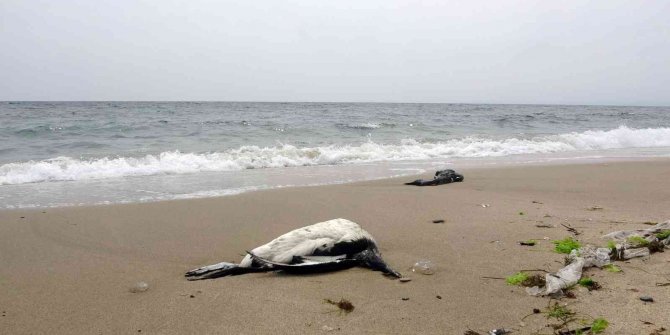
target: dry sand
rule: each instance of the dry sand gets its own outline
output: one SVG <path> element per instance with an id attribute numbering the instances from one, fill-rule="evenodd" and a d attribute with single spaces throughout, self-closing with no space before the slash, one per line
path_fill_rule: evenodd
<path id="1" fill-rule="evenodd" d="M 335 329 L 330 333 L 418 334 L 461 334 L 469 328 L 481 331 L 504 327 L 522 334 L 532 333 L 551 321 L 541 314 L 527 317 L 523 328 L 519 321 L 534 308 L 545 309 L 550 299 L 528 296 L 521 288 L 506 285 L 504 280 L 482 278 L 507 276 L 521 269 L 559 269 L 564 257 L 553 252 L 550 240 L 571 236 L 560 224 L 569 224 L 584 233 L 578 239 L 602 245 L 599 235 L 615 230 L 647 227 L 641 222 L 670 220 L 670 160 L 463 170 L 465 182 L 434 187 L 402 186 L 406 178 L 328 186 L 270 190 L 218 198 L 139 204 L 28 210 L 0 210 L 0 334 L 182 334 L 325 333 L 324 326 Z M 414 280 L 405 284 L 386 278 L 379 273 L 357 268 L 326 274 L 294 276 L 274 273 L 256 274 L 194 282 L 185 281 L 182 273 L 192 268 L 220 261 L 239 261 L 243 252 L 294 228 L 338 217 L 356 221 L 375 236 L 388 263 Z M 654 328 L 670 328 L 670 288 L 654 285 L 670 281 L 670 251 L 621 264 L 622 274 L 593 269 L 587 273 L 603 285 L 601 291 L 576 290 L 577 298 L 560 300 L 576 312 L 609 319 L 611 334 L 649 334 Z M 419 259 L 429 259 L 438 267 L 435 275 L 416 275 L 408 269 Z M 356 308 L 345 316 L 323 300 L 347 298 Z M 129 288 L 138 281 L 147 281 L 151 289 L 142 293 L 129 293 Z M 518 240 L 540 239 L 536 247 L 519 246 Z M 657 302 L 645 305 L 638 296 L 651 295 Z M 536 228 L 539 222 L 554 224 L 557 228 Z M 445 219 L 445 224 L 432 224 L 433 219 Z M 587 207 L 600 206 L 603 210 L 589 211 Z"/>

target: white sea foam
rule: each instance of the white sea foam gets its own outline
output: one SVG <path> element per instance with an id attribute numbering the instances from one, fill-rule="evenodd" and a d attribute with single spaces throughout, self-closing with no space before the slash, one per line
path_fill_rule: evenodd
<path id="1" fill-rule="evenodd" d="M 385 124 L 375 123 L 367 122 L 369 123 L 349 124 L 338 124 L 338 126 L 345 128 L 356 129 L 369 130 L 382 128 L 384 125 L 391 126 L 390 124 Z"/>
<path id="2" fill-rule="evenodd" d="M 479 137 L 469 137 L 438 142 L 421 142 L 411 139 L 407 139 L 398 144 L 379 144 L 372 141 L 358 145 L 337 145 L 301 148 L 290 145 L 271 147 L 245 146 L 224 152 L 202 153 L 185 153 L 174 151 L 140 157 L 125 157 L 85 160 L 68 157 L 59 157 L 47 160 L 11 163 L 0 166 L 0 185 L 20 184 L 50 181 L 83 180 L 166 174 L 181 174 L 203 172 L 230 171 L 245 169 L 321 165 L 350 164 L 368 162 L 460 157 L 496 157 L 509 155 L 643 147 L 670 147 L 670 128 L 634 129 L 623 126 L 607 131 L 590 131 L 531 138 L 488 139 Z"/>

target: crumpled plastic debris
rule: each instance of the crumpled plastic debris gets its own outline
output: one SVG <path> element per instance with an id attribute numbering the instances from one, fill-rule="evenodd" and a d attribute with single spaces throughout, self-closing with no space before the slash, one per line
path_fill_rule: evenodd
<path id="1" fill-rule="evenodd" d="M 601 237 L 604 239 L 619 241 L 624 241 L 633 236 L 639 236 L 645 238 L 652 236 L 665 230 L 670 230 L 670 220 L 665 222 L 661 223 L 647 229 L 636 230 L 622 231 L 617 231 L 607 234 Z"/>
<path id="2" fill-rule="evenodd" d="M 647 257 L 651 254 L 649 248 L 640 246 L 633 243 L 629 242 L 631 237 L 641 237 L 651 244 L 662 247 L 666 246 L 670 246 L 670 237 L 659 241 L 656 234 L 666 230 L 670 230 L 670 220 L 647 229 L 623 231 L 616 231 L 602 236 L 602 238 L 617 241 L 614 255 L 612 257 L 613 259 L 626 260 L 637 257 Z"/>
<path id="3" fill-rule="evenodd" d="M 527 293 L 534 296 L 543 295 L 547 295 L 555 293 L 563 289 L 576 284 L 581 277 L 583 266 L 584 268 L 584 259 L 581 258 L 561 269 L 555 274 L 546 274 L 545 279 L 546 283 L 544 287 L 537 286 L 526 288 Z"/>
<path id="4" fill-rule="evenodd" d="M 662 231 L 670 229 L 670 221 L 658 224 L 648 229 L 625 231 L 617 231 L 604 235 L 603 238 L 618 241 L 614 252 L 608 248 L 597 248 L 593 246 L 586 246 L 572 251 L 568 257 L 570 263 L 554 274 L 545 274 L 546 284 L 544 287 L 537 286 L 526 288 L 527 293 L 534 296 L 554 294 L 577 283 L 581 277 L 584 268 L 595 267 L 601 267 L 610 264 L 611 260 L 625 260 L 637 257 L 647 257 L 651 254 L 649 248 L 645 247 L 634 246 L 627 242 L 628 238 L 635 236 L 639 236 L 644 238 L 651 242 L 659 240 L 654 235 Z M 660 242 L 666 246 L 670 245 L 670 237 L 669 237 Z"/>
<path id="5" fill-rule="evenodd" d="M 643 248 L 627 249 L 623 250 L 623 259 L 626 260 L 637 257 L 646 257 L 650 256 L 650 252 L 648 248 L 645 247 Z"/>
<path id="6" fill-rule="evenodd" d="M 571 260 L 573 260 L 580 257 L 584 259 L 584 267 L 588 268 L 594 266 L 600 268 L 611 263 L 610 260 L 610 249 L 606 248 L 597 248 L 593 246 L 588 245 L 577 250 L 573 250 L 568 257 Z"/>
<path id="7" fill-rule="evenodd" d="M 583 268 L 585 263 L 584 259 L 578 257 L 574 262 L 557 271 L 555 274 L 549 274 L 545 275 L 546 282 L 544 295 L 555 293 L 563 289 L 576 284 L 581 277 Z"/>
<path id="8" fill-rule="evenodd" d="M 546 283 L 544 287 L 537 286 L 526 288 L 527 293 L 534 296 L 554 294 L 577 283 L 581 277 L 584 268 L 595 267 L 602 267 L 610 263 L 609 249 L 605 248 L 598 248 L 591 246 L 586 246 L 572 251 L 568 257 L 570 263 L 553 274 L 550 273 L 545 275 L 545 279 Z"/>

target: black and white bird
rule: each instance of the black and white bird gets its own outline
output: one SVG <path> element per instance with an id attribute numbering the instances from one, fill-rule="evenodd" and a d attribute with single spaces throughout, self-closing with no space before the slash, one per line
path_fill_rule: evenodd
<path id="1" fill-rule="evenodd" d="M 281 271 L 292 273 L 310 273 L 330 271 L 359 266 L 382 272 L 387 275 L 400 278 L 400 274 L 389 267 L 383 260 L 373 237 L 356 223 L 340 218 L 314 224 L 294 230 L 278 237 L 270 242 L 249 251 L 239 264 L 223 262 L 195 269 L 186 273 L 186 277 L 190 280 L 210 279 L 226 276 L 258 272 Z"/>

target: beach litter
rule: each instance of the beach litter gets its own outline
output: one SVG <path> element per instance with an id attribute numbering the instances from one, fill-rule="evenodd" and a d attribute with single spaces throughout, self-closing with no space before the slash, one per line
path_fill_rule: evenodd
<path id="1" fill-rule="evenodd" d="M 414 264 L 412 268 L 412 272 L 418 273 L 426 275 L 431 275 L 435 273 L 435 267 L 432 261 L 428 260 L 419 260 Z"/>
<path id="2" fill-rule="evenodd" d="M 131 287 L 129 288 L 129 292 L 134 293 L 139 293 L 147 291 L 149 288 L 149 284 L 145 282 L 141 281 L 136 283 Z"/>
<path id="3" fill-rule="evenodd" d="M 657 224 L 647 229 L 632 230 L 626 231 L 616 231 L 605 235 L 601 238 L 617 241 L 623 241 L 628 239 L 628 238 L 636 236 L 651 240 L 651 238 L 657 238 L 661 237 L 666 236 L 666 239 L 663 239 L 663 242 L 666 246 L 670 244 L 670 240 L 666 240 L 670 237 L 670 232 L 666 233 L 666 231 L 670 231 L 670 220 L 662 223 Z"/>
<path id="4" fill-rule="evenodd" d="M 487 208 L 491 206 L 490 204 L 481 204 L 478 206 L 484 207 L 482 208 Z"/>
<path id="5" fill-rule="evenodd" d="M 649 257 L 651 246 L 663 248 L 670 246 L 670 235 L 661 241 L 658 237 L 665 237 L 664 232 L 670 228 L 670 220 L 662 223 L 647 229 L 614 232 L 604 235 L 602 238 L 611 240 L 608 248 L 600 248 L 589 245 L 582 247 L 579 242 L 569 237 L 563 240 L 554 241 L 556 251 L 562 253 L 569 253 L 566 266 L 560 269 L 555 273 L 549 273 L 545 275 L 546 284 L 526 288 L 527 293 L 534 296 L 542 296 L 556 294 L 579 283 L 582 276 L 583 269 L 591 267 L 604 268 L 611 272 L 621 272 L 619 268 L 610 261 L 625 260 L 637 257 Z"/>
<path id="6" fill-rule="evenodd" d="M 437 224 L 443 223 L 446 221 L 442 219 L 435 219 L 437 220 L 432 220 L 432 223 Z"/>
<path id="7" fill-rule="evenodd" d="M 583 269 L 586 268 L 596 266 L 600 268 L 610 263 L 609 251 L 611 250 L 607 248 L 596 248 L 592 246 L 587 246 L 582 248 L 572 250 L 567 258 L 569 264 L 559 270 L 555 273 L 549 273 L 545 275 L 546 284 L 543 286 L 535 286 L 526 288 L 527 293 L 534 296 L 555 294 L 565 289 L 576 285 L 581 278 Z"/>

